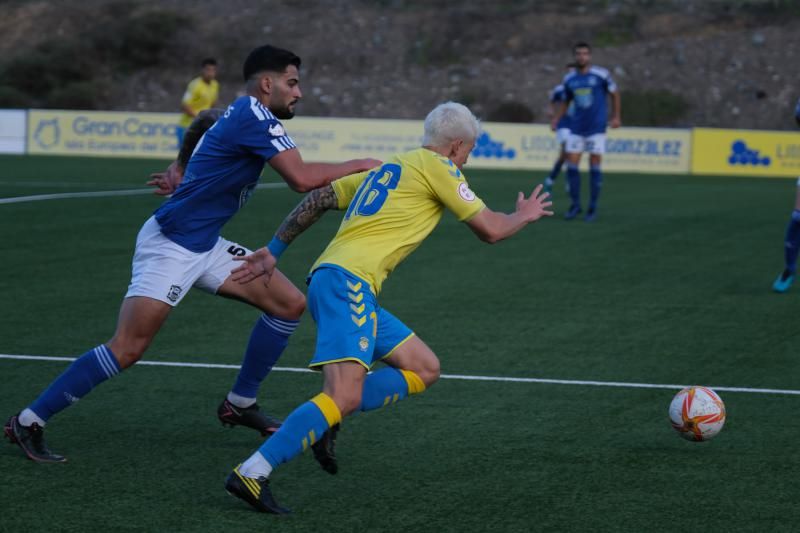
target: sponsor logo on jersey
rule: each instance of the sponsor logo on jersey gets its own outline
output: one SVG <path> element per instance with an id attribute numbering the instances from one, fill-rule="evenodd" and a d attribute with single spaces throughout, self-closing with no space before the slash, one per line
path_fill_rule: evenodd
<path id="1" fill-rule="evenodd" d="M 285 131 L 281 124 L 275 124 L 275 125 L 268 127 L 268 131 L 271 135 L 275 137 L 279 137 L 285 135 Z"/>
<path id="2" fill-rule="evenodd" d="M 475 194 L 471 190 L 466 182 L 463 182 L 458 185 L 458 193 L 461 198 L 468 202 L 473 202 L 476 198 Z"/>

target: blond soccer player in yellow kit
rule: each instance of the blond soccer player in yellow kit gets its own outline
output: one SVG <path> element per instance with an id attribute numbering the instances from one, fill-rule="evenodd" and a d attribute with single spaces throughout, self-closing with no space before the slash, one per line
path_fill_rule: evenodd
<path id="1" fill-rule="evenodd" d="M 281 426 L 250 458 L 233 470 L 226 481 L 226 490 L 260 511 L 281 514 L 290 512 L 276 502 L 269 487 L 269 477 L 274 468 L 313 447 L 318 460 L 323 457 L 342 418 L 354 412 L 377 409 L 426 390 L 440 378 L 440 363 L 431 349 L 398 319 L 379 305 L 376 298 L 387 275 L 431 233 L 447 208 L 472 229 L 482 241 L 493 243 L 508 237 L 542 217 L 552 215 L 547 193 L 540 195 L 541 185 L 527 198 L 519 192 L 515 212 L 508 214 L 492 211 L 471 190 L 461 170 L 473 148 L 480 123 L 465 106 L 450 101 L 435 108 L 425 119 L 423 147 L 395 156 L 376 169 L 342 178 L 309 194 L 284 221 L 269 246 L 243 258 L 244 264 L 234 271 L 234 277 L 245 282 L 271 271 L 284 248 L 328 209 L 347 210 L 337 234 L 312 267 L 308 295 L 308 306 L 318 327 L 316 350 L 309 367 L 321 370 L 325 379 L 322 392 L 293 411 Z M 335 474 L 335 457 L 332 464 L 319 461 L 326 470 Z M 367 374 L 378 360 L 387 366 Z"/>
<path id="2" fill-rule="evenodd" d="M 217 61 L 213 58 L 206 58 L 201 63 L 201 75 L 190 81 L 182 98 L 181 105 L 182 113 L 176 130 L 179 149 L 183 142 L 183 137 L 187 129 L 200 112 L 211 108 L 216 104 L 219 94 L 219 84 L 216 79 L 217 73 Z"/>

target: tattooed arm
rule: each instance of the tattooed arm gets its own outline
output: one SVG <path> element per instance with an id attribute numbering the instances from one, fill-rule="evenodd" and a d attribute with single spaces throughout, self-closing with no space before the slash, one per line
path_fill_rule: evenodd
<path id="1" fill-rule="evenodd" d="M 286 217 L 267 247 L 277 258 L 293 240 L 317 221 L 325 211 L 333 209 L 338 210 L 346 209 L 363 182 L 371 176 L 373 172 L 366 171 L 343 177 L 330 184 L 314 190 L 307 194 L 298 206 Z"/>
<path id="2" fill-rule="evenodd" d="M 338 179 L 333 183 L 314 190 L 307 194 L 300 203 L 284 220 L 267 247 L 261 248 L 246 256 L 240 257 L 234 257 L 234 260 L 242 261 L 242 265 L 232 271 L 232 280 L 241 283 L 246 283 L 263 275 L 267 276 L 265 283 L 268 283 L 277 259 L 294 239 L 316 222 L 324 212 L 332 209 L 345 210 L 364 181 L 373 174 L 369 172 L 363 172 Z"/>
<path id="3" fill-rule="evenodd" d="M 234 260 L 242 261 L 242 265 L 232 271 L 232 280 L 241 283 L 247 283 L 263 275 L 267 276 L 265 283 L 268 283 L 276 264 L 277 259 L 294 239 L 317 221 L 328 210 L 341 208 L 337 196 L 331 185 L 326 185 L 307 194 L 304 198 L 285 219 L 268 245 L 244 257 L 234 257 Z"/>
<path id="4" fill-rule="evenodd" d="M 338 199 L 331 185 L 326 185 L 307 194 L 304 198 L 284 220 L 276 232 L 274 236 L 288 246 L 294 239 L 317 221 L 323 215 L 325 211 L 332 209 L 338 209 Z"/>

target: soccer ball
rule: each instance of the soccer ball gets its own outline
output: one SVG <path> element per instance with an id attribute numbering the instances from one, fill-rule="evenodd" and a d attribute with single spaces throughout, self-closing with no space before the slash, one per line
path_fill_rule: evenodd
<path id="1" fill-rule="evenodd" d="M 726 412 L 722 399 L 711 389 L 698 386 L 690 386 L 677 393 L 670 404 L 669 417 L 673 427 L 684 439 L 695 441 L 703 441 L 711 439 L 719 433 L 725 424 Z"/>

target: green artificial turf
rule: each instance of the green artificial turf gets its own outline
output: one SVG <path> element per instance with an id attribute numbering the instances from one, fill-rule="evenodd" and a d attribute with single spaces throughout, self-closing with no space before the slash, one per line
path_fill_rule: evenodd
<path id="1" fill-rule="evenodd" d="M 236 370 L 138 366 L 98 388 L 75 406 L 52 419 L 46 432 L 51 448 L 70 457 L 66 465 L 38 465 L 24 459 L 17 447 L 0 447 L 1 530 L 104 531 L 794 531 L 799 520 L 798 395 L 720 391 L 728 409 L 728 423 L 716 440 L 697 444 L 681 440 L 668 424 L 667 407 L 676 390 L 444 379 L 424 394 L 383 410 L 346 420 L 339 442 L 340 474 L 329 477 L 307 455 L 277 470 L 273 477 L 274 494 L 295 513 L 285 518 L 256 514 L 221 488 L 228 471 L 260 445 L 260 436 L 243 428 L 224 429 L 215 418 L 216 406 L 232 384 Z M 557 214 L 492 247 L 482 243 L 451 215 L 388 280 L 379 302 L 413 328 L 439 355 L 444 374 L 800 390 L 800 293 L 773 294 L 769 286 L 782 267 L 782 239 L 795 191 L 792 180 L 629 175 L 607 175 L 597 222 L 562 221 L 568 202 L 561 177 L 555 191 Z M 162 200 L 147 194 L 137 196 L 73 198 L 0 205 L 0 353 L 75 357 L 112 336 L 120 302 L 130 278 L 130 260 L 138 228 Z M 242 304 L 193 291 L 174 312 L 146 355 L 146 360 L 238 364 L 257 311 Z M 0 197 L 138 188 L 164 161 L 0 156 Z M 262 246 L 300 197 L 288 189 L 260 190 L 224 230 L 225 237 L 250 247 Z M 64 362 L 0 359 L 0 413 L 5 418 L 25 406 L 67 366 Z M 266 381 L 258 402 L 280 417 L 320 390 L 319 375 L 276 371 Z M 512 210 L 517 190 L 530 191 L 542 173 L 466 170 L 473 188 L 493 209 Z M 286 251 L 278 267 L 303 289 L 306 270 L 335 232 L 341 213 L 329 213 Z M 314 323 L 306 314 L 279 366 L 304 367 L 313 351 Z"/>

